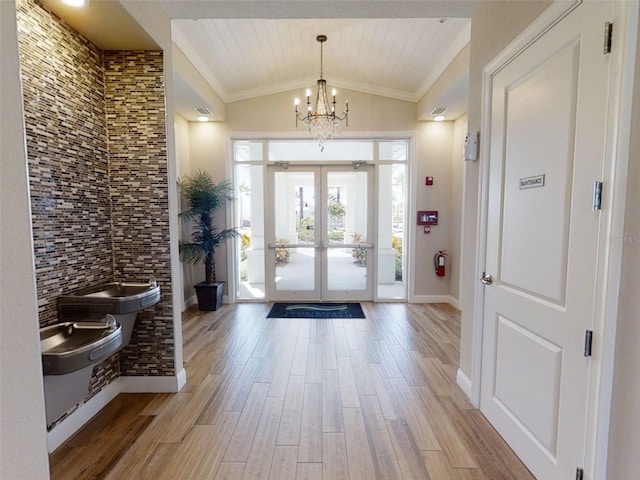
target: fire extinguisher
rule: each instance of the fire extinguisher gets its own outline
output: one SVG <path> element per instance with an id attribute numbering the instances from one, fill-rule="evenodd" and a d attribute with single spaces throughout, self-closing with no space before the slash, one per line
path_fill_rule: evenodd
<path id="1" fill-rule="evenodd" d="M 434 266 L 436 275 L 441 277 L 445 276 L 445 272 L 446 258 L 447 255 L 446 250 L 439 250 L 437 254 L 434 257 Z"/>

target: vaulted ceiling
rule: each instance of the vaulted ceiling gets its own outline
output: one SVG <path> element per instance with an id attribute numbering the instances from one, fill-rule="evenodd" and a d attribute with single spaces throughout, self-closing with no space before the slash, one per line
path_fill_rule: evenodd
<path id="1" fill-rule="evenodd" d="M 329 37 L 323 48 L 324 77 L 330 87 L 344 88 L 414 102 L 419 100 L 451 61 L 469 41 L 470 20 L 457 18 L 398 18 L 394 19 L 230 19 L 174 20 L 172 29 L 174 41 L 225 102 L 229 102 L 298 88 L 303 89 L 314 85 L 320 74 L 320 45 L 315 39 L 319 33 Z"/>
<path id="2" fill-rule="evenodd" d="M 278 92 L 312 87 L 320 75 L 320 47 L 315 37 L 320 34 L 328 35 L 328 40 L 324 45 L 324 76 L 330 88 L 347 89 L 413 102 L 419 101 L 469 40 L 471 17 L 478 5 L 478 0 L 379 0 L 371 1 L 335 0 L 313 1 L 309 0 L 243 1 L 213 0 L 154 0 L 172 20 L 172 36 L 175 43 L 221 99 L 226 103 Z M 92 0 L 83 10 L 74 10 L 61 4 L 61 0 L 40 0 L 48 7 L 102 49 L 152 48 L 153 42 L 118 0 Z M 186 82 L 176 82 L 176 95 L 183 97 L 178 112 L 190 120 L 195 120 L 195 109 L 188 107 L 196 96 Z M 454 110 L 462 112 L 466 101 L 466 81 L 458 81 L 453 90 L 443 93 L 447 103 L 460 102 Z"/>

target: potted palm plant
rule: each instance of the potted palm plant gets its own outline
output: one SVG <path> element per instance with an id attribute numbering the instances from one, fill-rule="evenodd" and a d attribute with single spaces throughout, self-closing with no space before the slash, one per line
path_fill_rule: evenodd
<path id="1" fill-rule="evenodd" d="M 239 235 L 236 228 L 217 230 L 214 219 L 214 212 L 224 205 L 225 201 L 232 201 L 233 185 L 228 179 L 215 184 L 207 172 L 199 171 L 178 181 L 178 187 L 188 205 L 187 209 L 179 213 L 179 218 L 184 222 L 192 222 L 193 229 L 190 242 L 184 241 L 179 242 L 180 261 L 194 265 L 202 262 L 205 266 L 205 280 L 195 285 L 199 309 L 206 311 L 218 310 L 222 303 L 222 295 L 224 288 L 224 282 L 216 282 L 214 255 L 216 248 L 228 240 Z"/>

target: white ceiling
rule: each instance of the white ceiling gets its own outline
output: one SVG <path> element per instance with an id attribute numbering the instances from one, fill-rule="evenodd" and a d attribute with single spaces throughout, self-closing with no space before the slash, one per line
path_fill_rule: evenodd
<path id="1" fill-rule="evenodd" d="M 320 74 L 320 44 L 315 40 L 318 34 L 328 35 L 328 39 L 324 46 L 324 77 L 330 87 L 344 88 L 408 101 L 417 102 L 470 39 L 470 20 L 463 18 L 386 18 L 382 19 L 230 19 L 174 20 L 172 30 L 174 41 L 215 90 L 225 103 L 314 85 Z"/>
<path id="2" fill-rule="evenodd" d="M 419 100 L 470 39 L 470 18 L 478 5 L 477 0 L 357 0 L 298 1 L 154 0 L 172 20 L 173 40 L 225 103 L 277 92 L 313 87 L 319 76 L 320 50 L 316 35 L 325 34 L 329 39 L 324 45 L 324 76 L 330 88 L 349 89 L 414 102 Z M 146 49 L 158 47 L 117 0 L 93 0 L 82 10 L 73 10 L 61 4 L 61 0 L 42 0 L 47 6 L 101 49 Z M 433 101 L 433 106 L 447 107 L 452 119 L 466 110 L 467 81 L 463 78 Z M 189 120 L 194 120 L 197 115 L 192 107 L 207 106 L 188 82 L 178 82 L 175 93 L 177 112 Z"/>

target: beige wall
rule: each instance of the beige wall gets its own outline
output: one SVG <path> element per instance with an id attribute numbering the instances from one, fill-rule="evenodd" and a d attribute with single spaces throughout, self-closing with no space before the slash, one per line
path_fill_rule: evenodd
<path id="1" fill-rule="evenodd" d="M 450 205 L 452 182 L 452 167 L 453 122 L 419 122 L 417 132 L 417 169 L 414 179 L 416 191 L 416 210 L 437 210 L 439 214 L 438 225 L 431 227 L 431 234 L 424 234 L 423 226 L 416 228 L 415 239 L 415 280 L 414 291 L 415 295 L 449 295 L 451 276 L 439 277 L 434 274 L 433 257 L 440 250 L 446 250 L 451 255 L 450 228 L 452 221 Z M 434 176 L 434 186 L 425 186 L 425 176 Z M 409 222 L 415 222 L 414 214 L 409 212 Z M 449 264 L 456 264 L 458 259 L 448 258 Z"/>
<path id="2" fill-rule="evenodd" d="M 419 101 L 417 104 L 417 118 L 421 120 L 426 120 L 431 118 L 430 114 L 434 106 L 448 106 L 439 104 L 442 97 L 447 97 L 452 86 L 461 80 L 468 79 L 470 59 L 470 46 L 468 43 L 458 54 L 437 79 L 432 86 Z M 446 113 L 449 115 L 450 111 Z"/>
<path id="3" fill-rule="evenodd" d="M 450 290 L 450 276 L 440 278 L 433 274 L 432 259 L 437 250 L 450 248 L 452 166 L 453 122 L 416 122 L 416 104 L 352 91 L 341 90 L 338 96 L 339 102 L 349 98 L 350 110 L 349 127 L 344 129 L 341 138 L 368 133 L 402 132 L 415 134 L 417 167 L 415 171 L 417 210 L 438 210 L 440 214 L 439 225 L 432 228 L 432 233 L 426 236 L 421 229 L 417 230 L 415 238 L 416 246 L 415 295 L 448 295 Z M 227 122 L 190 123 L 189 135 L 190 147 L 190 171 L 207 170 L 218 181 L 229 175 L 225 170 L 229 134 L 273 133 L 293 137 L 303 137 L 302 128 L 296 130 L 293 103 L 294 97 L 303 95 L 303 91 L 291 91 L 227 104 Z M 216 268 L 219 279 L 226 280 L 226 250 L 220 249 L 216 256 Z M 423 178 L 428 175 L 435 176 L 434 187 L 425 187 Z M 196 271 L 196 279 L 202 274 Z M 413 212 L 409 221 L 413 221 Z"/>
<path id="4" fill-rule="evenodd" d="M 459 304 L 460 296 L 461 249 L 462 235 L 462 217 L 464 174 L 465 164 L 463 157 L 463 149 L 468 123 L 468 117 L 465 113 L 454 122 L 453 140 L 452 144 L 451 205 L 451 223 L 449 231 L 451 260 L 449 269 L 450 273 L 450 294 Z"/>
<path id="5" fill-rule="evenodd" d="M 626 207 L 626 214 L 623 239 L 612 239 L 623 243 L 623 264 L 617 328 L 616 352 L 610 437 L 608 469 L 608 478 L 612 480 L 629 480 L 638 478 L 640 470 L 640 416 L 637 409 L 640 404 L 640 375 L 638 371 L 640 364 L 640 279 L 640 192 L 639 183 L 640 171 L 640 136 L 636 134 L 640 131 L 640 60 L 637 56 L 640 51 L 640 34 L 637 40 L 634 95 L 631 126 L 631 138 Z M 636 2 L 635 9 L 640 8 Z"/>
<path id="6" fill-rule="evenodd" d="M 470 51 L 470 76 L 468 122 L 470 131 L 479 131 L 481 122 L 482 69 L 550 5 L 551 1 L 507 1 L 483 2 L 472 19 Z M 479 166 L 483 159 L 478 161 L 465 163 L 464 197 L 462 227 L 462 268 L 460 290 L 460 304 L 462 312 L 460 370 L 471 379 L 471 347 L 473 332 L 472 328 L 475 284 L 476 240 L 477 231 L 476 223 L 479 212 L 478 201 Z M 480 136 L 482 143 L 482 132 Z"/>
<path id="7" fill-rule="evenodd" d="M 0 244 L 1 283 L 0 300 L 0 365 L 1 398 L 0 419 L 0 478 L 18 480 L 49 479 L 49 469 L 46 442 L 44 403 L 39 343 L 37 306 L 26 158 L 16 25 L 16 9 L 14 1 L 1 1 L 0 6 L 0 68 L 2 79 L 0 86 L 0 103 L 2 107 L 0 118 Z"/>

